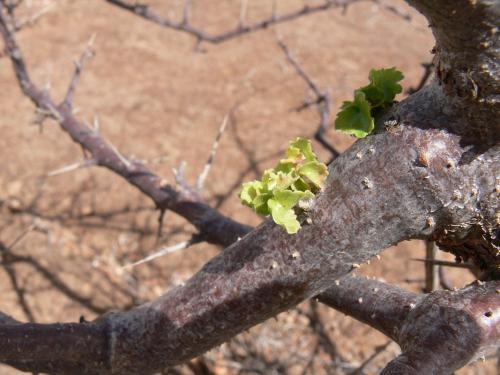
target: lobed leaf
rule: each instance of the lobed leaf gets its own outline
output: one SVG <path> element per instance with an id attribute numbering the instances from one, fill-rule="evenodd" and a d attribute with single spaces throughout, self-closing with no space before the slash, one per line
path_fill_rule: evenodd
<path id="1" fill-rule="evenodd" d="M 261 215 L 271 215 L 274 221 L 283 227 L 290 234 L 295 233 L 301 228 L 295 210 L 306 210 L 311 204 L 315 192 L 320 190 L 328 174 L 326 165 L 318 161 L 312 149 L 311 141 L 303 138 L 298 138 L 291 142 L 286 152 L 286 159 L 281 159 L 275 168 L 266 170 L 263 174 L 261 181 L 254 181 L 243 183 L 242 188 L 239 195 L 242 203 L 250 207 L 257 213 Z"/>
<path id="2" fill-rule="evenodd" d="M 355 92 L 355 99 L 353 102 L 345 101 L 340 111 L 337 115 L 335 122 L 335 128 L 340 131 L 353 135 L 359 138 L 362 138 L 371 133 L 374 128 L 374 120 L 371 114 L 371 104 L 367 101 L 363 92 L 359 90 Z"/>

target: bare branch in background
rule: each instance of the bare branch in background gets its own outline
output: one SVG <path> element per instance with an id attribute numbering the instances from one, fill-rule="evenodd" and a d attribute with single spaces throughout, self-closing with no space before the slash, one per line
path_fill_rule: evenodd
<path id="1" fill-rule="evenodd" d="M 433 291 L 438 289 L 439 284 L 438 265 L 433 261 L 435 261 L 438 249 L 436 245 L 433 241 L 426 241 L 426 251 L 425 274 L 425 285 L 424 292 L 429 293 L 433 292 Z"/>
<path id="2" fill-rule="evenodd" d="M 71 172 L 80 169 L 92 166 L 97 164 L 98 163 L 94 160 L 90 159 L 86 159 L 62 167 L 52 171 L 47 174 L 48 177 L 51 177 Z"/>
<path id="3" fill-rule="evenodd" d="M 424 69 L 424 74 L 423 74 L 419 83 L 415 88 L 409 88 L 407 91 L 408 94 L 412 94 L 419 91 L 420 90 L 429 82 L 432 76 L 433 68 L 433 64 L 431 63 L 425 63 L 421 64 Z"/>
<path id="4" fill-rule="evenodd" d="M 64 104 L 70 107 L 73 107 L 73 95 L 76 89 L 80 76 L 85 64 L 94 54 L 92 50 L 93 45 L 95 38 L 94 34 L 89 41 L 84 51 L 81 55 L 78 61 L 75 61 L 75 70 L 64 99 Z"/>
<path id="5" fill-rule="evenodd" d="M 283 50 L 288 61 L 294 68 L 297 73 L 305 82 L 313 93 L 315 97 L 312 101 L 306 102 L 296 110 L 299 111 L 308 107 L 311 105 L 315 105 L 319 113 L 320 121 L 318 128 L 315 133 L 315 139 L 326 149 L 331 153 L 332 157 L 328 164 L 340 154 L 333 146 L 331 146 L 325 138 L 325 134 L 329 126 L 331 119 L 331 94 L 327 91 L 322 91 L 294 57 L 284 42 L 279 39 L 278 42 L 279 47 Z"/>
<path id="6" fill-rule="evenodd" d="M 59 122 L 61 127 L 74 141 L 91 154 L 91 158 L 97 165 L 107 168 L 120 176 L 151 198 L 160 211 L 168 209 L 179 214 L 195 225 L 206 241 L 227 246 L 249 231 L 249 227 L 223 216 L 205 204 L 194 200 L 190 191 L 177 190 L 166 183 L 164 179 L 156 175 L 142 163 L 138 161 L 131 161 L 121 154 L 118 149 L 104 139 L 95 131 L 96 127 L 91 128 L 76 118 L 71 106 L 65 101 L 58 105 L 53 100 L 46 91 L 42 90 L 32 82 L 12 31 L 8 26 L 12 21 L 7 14 L 1 13 L 0 32 L 4 37 L 6 48 L 12 60 L 17 78 L 23 92 L 36 106 L 44 115 L 55 119 Z M 87 49 L 83 55 L 88 54 Z M 70 82 L 75 82 L 74 77 Z M 80 76 L 80 70 L 76 76 Z M 69 92 L 74 92 L 72 88 Z"/>
<path id="7" fill-rule="evenodd" d="M 123 269 L 129 269 L 137 266 L 151 261 L 160 257 L 182 250 L 186 249 L 195 244 L 204 241 L 201 239 L 194 236 L 192 238 L 186 241 L 181 242 L 175 245 L 164 247 L 158 250 L 144 258 L 137 261 L 133 263 L 123 266 Z"/>
<path id="8" fill-rule="evenodd" d="M 260 21 L 250 24 L 245 24 L 248 0 L 241 0 L 239 21 L 237 27 L 229 31 L 218 34 L 212 34 L 189 24 L 189 18 L 185 16 L 189 13 L 190 2 L 185 4 L 183 12 L 183 19 L 179 22 L 171 21 L 155 12 L 149 5 L 143 4 L 133 3 L 121 0 L 104 0 L 109 3 L 125 10 L 129 11 L 162 27 L 180 31 L 194 36 L 197 40 L 217 44 L 232 39 L 245 34 L 268 28 L 272 25 L 289 21 L 311 14 L 338 7 L 342 7 L 362 0 L 328 0 L 323 3 L 316 5 L 306 5 L 302 8 L 298 10 L 280 15 L 277 14 L 275 2 L 273 3 L 271 16 Z"/>
<path id="9" fill-rule="evenodd" d="M 209 156 L 205 165 L 202 171 L 198 177 L 196 185 L 196 188 L 200 193 L 203 189 L 203 187 L 211 167 L 213 163 L 220 140 L 226 128 L 228 121 L 228 115 L 226 115 L 223 120 L 212 146 Z"/>
<path id="10" fill-rule="evenodd" d="M 121 0 L 105 0 L 105 1 L 118 7 L 133 13 L 162 27 L 180 31 L 194 36 L 199 42 L 203 41 L 215 44 L 221 43 L 245 34 L 265 29 L 276 24 L 292 21 L 301 17 L 335 8 L 340 8 L 345 11 L 349 5 L 359 2 L 366 1 L 371 1 L 383 8 L 407 21 L 412 20 L 409 14 L 402 12 L 394 6 L 385 4 L 378 0 L 324 0 L 323 4 L 305 5 L 300 9 L 287 13 L 279 14 L 277 8 L 277 1 L 273 0 L 271 7 L 271 15 L 267 18 L 261 20 L 251 24 L 246 24 L 246 19 L 248 4 L 248 0 L 241 0 L 240 5 L 240 12 L 238 26 L 228 31 L 214 34 L 207 32 L 200 28 L 193 26 L 189 23 L 189 18 L 191 2 L 186 0 L 183 10 L 183 16 L 180 22 L 171 21 L 157 13 L 147 4 L 133 3 Z"/>

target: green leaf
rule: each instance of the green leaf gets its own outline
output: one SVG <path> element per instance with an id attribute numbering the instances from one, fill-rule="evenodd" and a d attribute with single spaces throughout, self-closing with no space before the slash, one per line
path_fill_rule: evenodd
<path id="1" fill-rule="evenodd" d="M 286 209 L 289 209 L 294 207 L 299 201 L 301 199 L 306 195 L 306 193 L 301 191 L 279 190 L 278 190 L 274 192 L 274 197 L 273 199 Z"/>
<path id="2" fill-rule="evenodd" d="M 369 134 L 374 128 L 374 120 L 370 114 L 371 107 L 370 103 L 366 100 L 365 94 L 359 90 L 355 90 L 355 99 L 353 102 L 347 101 L 343 103 L 341 110 L 337 115 L 335 122 L 335 128 L 340 131 L 353 135 L 359 138 L 362 138 Z"/>
<path id="3" fill-rule="evenodd" d="M 268 204 L 271 211 L 272 218 L 275 223 L 285 228 L 288 234 L 293 234 L 297 233 L 300 228 L 300 224 L 297 219 L 296 215 L 292 208 L 286 208 L 282 206 L 279 202 L 273 199 L 269 199 Z"/>
<path id="4" fill-rule="evenodd" d="M 288 188 L 295 182 L 296 178 L 293 173 L 286 173 L 279 171 L 277 173 L 270 171 L 267 178 L 267 189 L 271 191 L 276 189 L 283 190 Z"/>
<path id="5" fill-rule="evenodd" d="M 253 200 L 252 205 L 252 206 L 257 214 L 265 216 L 270 214 L 270 212 L 268 206 L 268 200 L 273 196 L 272 193 L 262 193 L 258 195 L 257 195 L 255 199 Z"/>
<path id="6" fill-rule="evenodd" d="M 262 188 L 262 182 L 255 180 L 253 181 L 247 182 L 242 184 L 242 188 L 240 194 L 240 198 L 242 202 L 243 203 L 248 206 L 252 207 L 252 204 L 254 200 L 260 192 Z"/>
<path id="7" fill-rule="evenodd" d="M 291 142 L 290 145 L 289 150 L 292 150 L 294 148 L 298 149 L 307 161 L 313 161 L 318 159 L 312 150 L 312 145 L 310 140 L 303 138 L 298 137 L 295 141 Z M 287 154 L 288 156 L 288 151 Z"/>
<path id="8" fill-rule="evenodd" d="M 305 211 L 310 207 L 315 192 L 320 189 L 328 173 L 326 165 L 320 163 L 312 150 L 311 141 L 303 138 L 298 138 L 290 143 L 286 153 L 286 159 L 282 159 L 274 169 L 269 169 L 264 172 L 261 181 L 252 181 L 243 184 L 240 196 L 242 203 L 250 207 L 257 213 L 261 215 L 271 215 L 275 222 L 285 228 L 288 233 L 295 233 L 301 228 L 294 210 L 301 210 Z"/>
<path id="9" fill-rule="evenodd" d="M 299 174 L 306 177 L 310 181 L 314 184 L 317 189 L 319 189 L 322 187 L 323 183 L 328 175 L 328 171 L 326 165 L 322 163 L 315 161 L 311 161 L 299 167 Z"/>
<path id="10" fill-rule="evenodd" d="M 381 106 L 384 104 L 384 92 L 379 88 L 370 84 L 370 85 L 364 87 L 358 90 L 364 93 L 365 97 L 372 107 L 372 108 L 376 107 Z"/>
<path id="11" fill-rule="evenodd" d="M 370 86 L 374 87 L 383 94 L 383 98 L 382 103 L 384 105 L 392 103 L 396 95 L 397 94 L 402 92 L 402 86 L 398 82 L 404 78 L 403 74 L 394 67 L 393 68 L 374 70 L 376 69 L 371 69 L 369 76 L 370 82 Z M 365 94 L 367 98 L 372 104 L 373 107 L 376 107 L 375 102 L 372 102 L 369 95 Z"/>

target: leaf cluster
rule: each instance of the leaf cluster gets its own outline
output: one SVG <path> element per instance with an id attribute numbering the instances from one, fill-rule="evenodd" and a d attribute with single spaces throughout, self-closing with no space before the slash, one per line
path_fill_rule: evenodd
<path id="1" fill-rule="evenodd" d="M 271 215 L 275 223 L 281 226 L 290 234 L 297 233 L 301 226 L 297 218 L 296 209 L 307 209 L 310 202 L 321 188 L 328 174 L 327 166 L 319 161 L 312 150 L 311 141 L 303 138 L 298 138 L 291 142 L 286 152 L 286 158 L 281 160 L 274 169 L 269 169 L 264 172 L 262 179 L 243 183 L 240 198 L 242 203 L 253 209 L 257 214 L 266 216 Z"/>
<path id="2" fill-rule="evenodd" d="M 374 112 L 378 110 L 386 108 L 392 104 L 396 95 L 402 92 L 402 87 L 398 82 L 404 78 L 403 74 L 394 67 L 386 69 L 371 70 L 369 76 L 370 83 L 366 86 L 360 88 L 354 91 L 354 101 L 344 101 L 340 111 L 337 115 L 335 122 L 335 128 L 340 131 L 362 138 L 371 133 L 374 128 Z"/>

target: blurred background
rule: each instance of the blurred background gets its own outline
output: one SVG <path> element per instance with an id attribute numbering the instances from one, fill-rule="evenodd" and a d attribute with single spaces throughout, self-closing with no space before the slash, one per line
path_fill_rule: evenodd
<path id="1" fill-rule="evenodd" d="M 213 207 L 243 223 L 255 225 L 263 220 L 239 203 L 238 192 L 242 182 L 257 178 L 280 158 L 289 141 L 299 136 L 313 139 L 321 122 L 317 106 L 304 104 L 318 99 L 277 42 L 279 38 L 298 64 L 323 92 L 330 94 L 332 108 L 324 141 L 341 153 L 355 140 L 334 130 L 332 123 L 342 101 L 350 99 L 354 89 L 367 83 L 369 69 L 395 66 L 406 74 L 402 85 L 406 91 L 419 85 L 431 58 L 433 39 L 425 19 L 401 1 L 359 1 L 344 8 L 332 8 L 234 38 L 220 44 L 198 43 L 193 36 L 157 25 L 100 0 L 25 0 L 18 11 L 19 20 L 34 20 L 16 34 L 33 79 L 58 99 L 63 99 L 77 59 L 94 33 L 94 57 L 84 70 L 74 101 L 80 119 L 92 123 L 97 117 L 102 135 L 125 155 L 140 159 L 169 183 L 176 184 L 171 170 L 186 161 L 185 176 L 193 185 L 204 166 L 224 115 L 230 117 L 202 196 Z M 125 271 L 121 266 L 141 259 L 156 250 L 189 239 L 195 228 L 172 212 L 166 212 L 161 238 L 157 238 L 158 214 L 150 200 L 119 177 L 96 166 L 51 176 L 51 172 L 82 159 L 81 149 L 50 119 L 41 127 L 36 125 L 37 114 L 31 102 L 21 94 L 8 57 L 0 58 L 0 242 L 6 246 L 19 239 L 11 251 L 16 261 L 0 263 L 0 310 L 20 320 L 42 322 L 89 320 L 110 309 L 125 309 L 155 298 L 186 280 L 221 249 L 204 242 Z M 400 351 L 397 345 L 369 327 L 313 301 L 308 301 L 238 336 L 200 358 L 164 373 L 175 374 L 375 374 Z M 424 265 L 411 258 L 425 258 L 425 243 L 413 240 L 390 249 L 357 271 L 420 292 L 424 286 Z M 239 0 L 192 0 L 189 23 L 214 34 L 237 27 L 241 11 Z M 170 20 L 182 20 L 183 1 L 147 0 L 152 9 Z M 273 2 L 268 0 L 247 1 L 245 20 L 249 24 L 270 17 Z M 496 358 L 461 369 L 458 374 L 498 374 Z M 466 270 L 445 268 L 444 277 L 451 286 L 461 287 L 473 279 Z M 277 0 L 277 14 L 291 12 L 323 1 Z M 333 154 L 314 139 L 313 146 L 322 161 L 327 162 Z M 0 374 L 18 374 L 14 369 L 0 365 Z M 439 259 L 453 259 L 448 254 L 438 253 Z"/>

